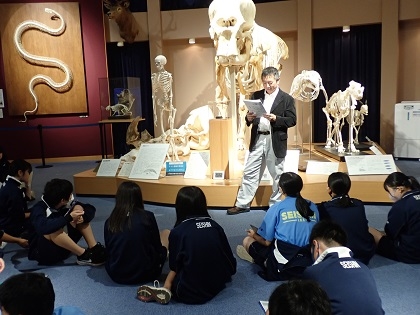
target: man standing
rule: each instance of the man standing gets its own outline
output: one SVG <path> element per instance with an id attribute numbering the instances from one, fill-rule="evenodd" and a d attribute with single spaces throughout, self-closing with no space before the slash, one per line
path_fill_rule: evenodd
<path id="1" fill-rule="evenodd" d="M 317 281 L 330 298 L 333 314 L 350 315 L 350 314 L 367 315 L 380 315 L 384 314 L 375 281 L 368 267 L 351 257 L 351 252 L 349 248 L 345 247 L 347 240 L 346 234 L 340 225 L 327 220 L 322 220 L 313 227 L 310 238 L 311 250 L 315 263 L 311 266 L 306 268 L 302 277 Z"/>
<path id="2" fill-rule="evenodd" d="M 248 126 L 252 125 L 249 149 L 249 155 L 244 168 L 244 172 L 241 186 L 236 199 L 235 207 L 228 209 L 227 214 L 232 215 L 250 211 L 250 204 L 255 195 L 266 166 L 273 180 L 272 190 L 272 194 L 269 201 L 269 206 L 273 205 L 280 196 L 278 184 L 279 178 L 283 171 L 284 159 L 286 155 L 287 147 L 287 129 L 296 125 L 296 111 L 293 98 L 288 94 L 280 90 L 279 85 L 279 71 L 274 67 L 267 67 L 262 72 L 262 81 L 264 86 L 264 90 L 258 91 L 253 94 L 252 99 L 260 99 L 263 103 L 266 113 L 258 119 L 254 112 L 248 112 L 245 119 Z"/>

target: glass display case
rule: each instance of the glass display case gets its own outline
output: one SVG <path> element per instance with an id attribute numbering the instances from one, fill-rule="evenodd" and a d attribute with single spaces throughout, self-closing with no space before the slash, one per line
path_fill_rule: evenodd
<path id="1" fill-rule="evenodd" d="M 121 77 L 117 78 L 99 78 L 99 84 L 100 100 L 101 118 L 102 120 L 109 119 L 130 119 L 138 116 L 142 116 L 141 91 L 140 84 L 140 78 L 134 77 Z"/>

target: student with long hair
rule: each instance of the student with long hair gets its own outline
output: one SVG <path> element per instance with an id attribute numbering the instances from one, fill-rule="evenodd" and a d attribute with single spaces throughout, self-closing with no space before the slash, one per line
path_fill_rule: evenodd
<path id="1" fill-rule="evenodd" d="M 218 294 L 231 280 L 232 275 L 236 273 L 236 260 L 233 255 L 225 233 L 222 227 L 211 218 L 207 210 L 206 197 L 200 188 L 193 186 L 188 186 L 180 189 L 177 195 L 175 204 L 176 212 L 176 223 L 169 235 L 169 266 L 170 270 L 163 287 L 140 286 L 137 293 L 139 299 L 145 302 L 155 300 L 162 304 L 168 303 L 171 298 L 183 303 L 192 304 L 201 304 L 210 300 Z"/>
<path id="2" fill-rule="evenodd" d="M 377 245 L 376 252 L 380 255 L 390 259 L 407 263 L 420 263 L 420 184 L 414 177 L 408 176 L 401 172 L 394 172 L 389 175 L 384 182 L 383 186 L 394 203 L 388 214 L 388 218 L 383 232 L 370 227 L 369 230 L 373 236 Z"/>
<path id="3" fill-rule="evenodd" d="M 161 275 L 162 268 L 167 256 L 167 244 L 168 234 L 165 235 L 162 242 L 155 217 L 153 213 L 144 209 L 144 205 L 141 190 L 139 186 L 133 182 L 126 181 L 120 184 L 116 193 L 114 209 L 105 223 L 104 228 L 104 236 L 107 255 L 107 260 L 105 266 L 107 272 L 113 281 L 123 284 L 135 284 L 144 283 L 155 279 Z"/>
<path id="4" fill-rule="evenodd" d="M 321 203 L 318 207 L 321 220 L 326 219 L 332 220 L 343 228 L 347 235 L 347 247 L 351 249 L 354 258 L 367 265 L 375 253 L 375 244 L 373 236 L 369 232 L 369 228 L 364 205 L 362 201 L 354 198 L 350 198 L 349 193 L 351 186 L 351 182 L 350 178 L 346 173 L 340 172 L 333 172 L 328 178 L 328 193 L 332 199 Z"/>
<path id="5" fill-rule="evenodd" d="M 263 269 L 258 274 L 264 279 L 269 281 L 278 280 L 284 280 L 288 279 L 290 275 L 286 275 L 284 268 L 288 263 L 287 267 L 296 267 L 295 263 L 299 264 L 303 263 L 302 267 L 310 264 L 310 252 L 304 251 L 308 257 L 300 262 L 294 260 L 296 255 L 309 244 L 309 238 L 312 228 L 319 219 L 319 215 L 317 207 L 314 203 L 303 198 L 300 193 L 303 187 L 303 182 L 301 178 L 298 174 L 291 172 L 285 172 L 280 177 L 279 182 L 279 186 L 282 193 L 281 200 L 269 208 L 258 230 L 249 229 L 246 236 L 243 241 L 243 246 L 239 245 L 237 248 L 237 255 L 242 259 L 255 263 Z M 288 262 L 293 259 L 293 264 Z"/>

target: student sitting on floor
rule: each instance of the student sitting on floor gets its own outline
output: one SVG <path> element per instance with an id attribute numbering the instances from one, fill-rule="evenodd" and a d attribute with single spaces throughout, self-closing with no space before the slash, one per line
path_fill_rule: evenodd
<path id="1" fill-rule="evenodd" d="M 106 221 L 104 227 L 104 236 L 107 255 L 107 260 L 105 266 L 107 272 L 113 281 L 124 284 L 135 284 L 149 282 L 159 277 L 162 271 L 163 266 L 167 256 L 168 240 L 169 231 L 167 229 L 162 237 L 163 245 L 162 244 L 156 220 L 153 213 L 144 209 L 143 199 L 140 187 L 136 183 L 127 181 L 119 185 L 116 195 L 116 204 L 110 216 Z"/>
<path id="2" fill-rule="evenodd" d="M 16 159 L 10 165 L 9 170 L 9 174 L 6 178 L 6 181 L 4 185 L 0 190 L 0 229 L 4 230 L 6 233 L 15 237 L 20 237 L 29 238 L 32 232 L 32 228 L 29 220 L 30 212 L 28 209 L 27 203 L 24 192 L 20 188 L 22 184 L 27 185 L 29 180 L 30 175 L 32 172 L 32 167 L 30 163 L 21 159 Z"/>
<path id="3" fill-rule="evenodd" d="M 362 262 L 367 265 L 375 253 L 375 244 L 374 239 L 369 232 L 368 221 L 366 217 L 365 208 L 363 202 L 358 199 L 350 198 L 348 194 L 351 187 L 351 182 L 350 178 L 346 173 L 340 172 L 336 172 L 329 175 L 328 180 L 328 192 L 332 199 L 321 203 L 318 207 L 321 220 L 328 219 L 338 224 L 343 228 L 347 235 L 347 247 L 351 249 L 354 258 Z"/>
<path id="4" fill-rule="evenodd" d="M 309 280 L 290 280 L 292 281 L 285 282 L 280 285 L 274 290 L 270 296 L 268 309 L 265 315 L 331 315 L 331 303 L 325 291 L 315 281 Z"/>
<path id="5" fill-rule="evenodd" d="M 376 284 L 371 272 L 367 266 L 351 257 L 351 252 L 349 248 L 345 247 L 347 240 L 346 234 L 341 226 L 328 220 L 322 220 L 313 227 L 310 237 L 311 251 L 313 255 L 314 264 L 304 270 L 304 278 L 317 281 L 326 292 L 331 301 L 332 311 L 333 314 L 348 315 L 380 315 L 384 314 L 380 297 L 377 289 Z"/>
<path id="6" fill-rule="evenodd" d="M 44 273 L 22 273 L 10 277 L 3 282 L 0 286 L 0 302 L 2 314 L 7 315 L 82 315 L 84 314 L 79 308 L 71 306 L 62 306 L 54 309 L 55 297 L 54 289 L 50 279 Z"/>
<path id="7" fill-rule="evenodd" d="M 376 252 L 380 255 L 390 259 L 407 263 L 420 263 L 420 184 L 414 177 L 406 175 L 400 172 L 394 172 L 387 177 L 384 183 L 384 188 L 388 193 L 391 199 L 394 203 L 388 214 L 387 221 L 385 225 L 384 232 L 372 228 L 368 229 L 373 236 L 377 245 Z"/>
<path id="8" fill-rule="evenodd" d="M 2 187 L 4 183 L 9 172 L 10 163 L 7 157 L 4 149 L 0 145 L 0 187 Z"/>
<path id="9" fill-rule="evenodd" d="M 104 247 L 99 243 L 96 242 L 90 223 L 95 215 L 96 208 L 89 204 L 85 204 L 78 202 L 73 202 L 73 185 L 68 180 L 62 179 L 54 179 L 46 183 L 41 200 L 33 206 L 31 213 L 31 221 L 35 229 L 36 235 L 30 241 L 30 247 L 28 257 L 31 260 L 36 260 L 41 264 L 46 265 L 50 265 L 58 263 L 68 258 L 71 253 L 77 255 L 77 263 L 80 265 L 87 265 L 96 266 L 104 264 L 106 256 Z M 83 237 L 88 245 L 88 249 L 83 248 L 76 243 Z"/>
<path id="10" fill-rule="evenodd" d="M 163 287 L 155 287 L 146 285 L 140 286 L 137 293 L 140 300 L 145 301 L 155 300 L 163 304 L 168 303 L 171 298 L 180 302 L 190 304 L 201 304 L 210 300 L 218 294 L 231 280 L 232 275 L 236 273 L 236 260 L 233 255 L 225 233 L 222 227 L 211 218 L 207 210 L 206 197 L 200 188 L 193 186 L 188 186 L 180 189 L 177 195 L 175 206 L 177 218 L 174 228 L 169 233 L 169 266 L 170 270 Z"/>
<path id="11" fill-rule="evenodd" d="M 298 277 L 304 267 L 311 264 L 309 249 L 309 236 L 312 228 L 318 220 L 319 216 L 317 206 L 312 202 L 303 198 L 300 194 L 303 187 L 303 182 L 300 176 L 292 172 L 285 172 L 280 176 L 279 185 L 281 193 L 281 201 L 274 204 L 268 210 L 259 229 L 257 230 L 249 229 L 246 236 L 243 241 L 243 246 L 237 245 L 237 255 L 242 259 L 258 264 L 262 269 L 258 274 L 264 279 L 268 281 L 286 280 L 294 277 Z M 292 270 L 296 270 L 298 274 L 291 274 Z"/>

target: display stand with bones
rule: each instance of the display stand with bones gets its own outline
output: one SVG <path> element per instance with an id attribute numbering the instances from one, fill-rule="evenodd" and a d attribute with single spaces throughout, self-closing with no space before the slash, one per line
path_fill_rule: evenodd
<path id="1" fill-rule="evenodd" d="M 353 128 L 349 130 L 352 132 L 354 131 L 354 144 L 359 144 L 359 133 L 360 129 L 364 122 L 364 116 L 368 115 L 368 108 L 367 101 L 364 105 L 360 100 L 359 102 L 361 103 L 360 110 L 355 109 L 354 112 L 353 121 L 353 125 L 350 120 L 350 116 L 345 117 L 348 124 L 353 126 Z M 341 126 L 342 127 L 344 123 L 344 120 Z"/>
<path id="2" fill-rule="evenodd" d="M 349 137 L 348 152 L 359 152 L 355 147 L 353 138 L 354 118 L 354 112 L 358 101 L 363 97 L 364 87 L 359 83 L 352 80 L 349 83 L 349 87 L 344 91 L 339 90 L 339 91 L 333 94 L 326 104 L 326 106 L 322 109 L 327 119 L 327 138 L 325 148 L 336 148 L 338 153 L 344 153 L 345 149 L 343 143 L 341 131 L 341 121 L 350 115 L 349 120 Z M 331 120 L 330 116 L 335 120 Z"/>
<path id="3" fill-rule="evenodd" d="M 172 85 L 173 80 L 171 73 L 165 70 L 164 66 L 166 65 L 167 61 L 166 57 L 162 55 L 158 55 L 155 59 L 155 64 L 158 71 L 151 76 L 152 86 L 152 97 L 153 103 L 154 123 L 157 127 L 157 112 L 159 109 L 160 113 L 161 140 L 168 142 L 173 150 L 172 159 L 180 160 L 175 150 L 174 129 L 174 124 L 176 112 L 176 108 L 174 107 L 172 102 L 173 98 Z M 168 136 L 165 132 L 164 125 L 164 113 L 168 112 L 169 134 Z"/>
<path id="4" fill-rule="evenodd" d="M 295 77 L 292 83 L 290 94 L 292 97 L 302 102 L 309 103 L 313 101 L 318 98 L 320 90 L 323 92 L 326 102 L 328 102 L 328 96 L 322 82 L 322 79 L 318 72 L 311 70 L 304 70 Z M 310 120 L 311 127 L 310 125 L 309 150 L 309 158 L 311 157 L 312 137 L 312 116 Z M 310 111 L 312 115 L 312 107 Z"/>
<path id="5" fill-rule="evenodd" d="M 280 59 L 288 59 L 288 47 L 282 39 L 267 29 L 255 23 L 256 8 L 253 0 L 213 0 L 210 5 L 208 12 L 210 24 L 209 32 L 216 49 L 215 68 L 217 84 L 215 99 L 217 103 L 229 103 L 232 111 L 232 126 L 235 133 L 237 130 L 237 145 L 239 150 L 244 150 L 246 105 L 242 101 L 254 92 L 262 89 L 261 72 L 265 67 L 273 66 L 281 70 Z M 238 106 L 239 118 L 237 117 L 236 104 L 238 98 Z"/>

